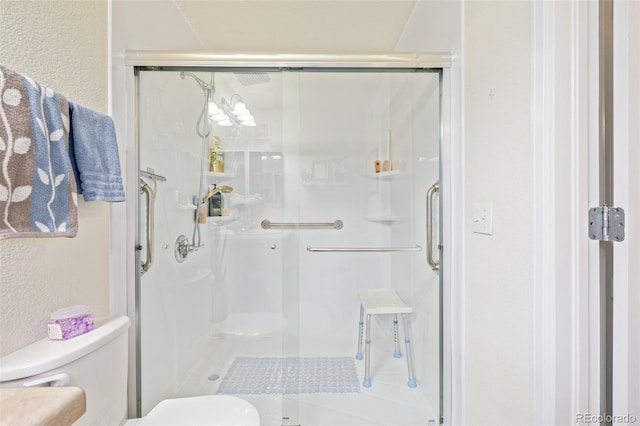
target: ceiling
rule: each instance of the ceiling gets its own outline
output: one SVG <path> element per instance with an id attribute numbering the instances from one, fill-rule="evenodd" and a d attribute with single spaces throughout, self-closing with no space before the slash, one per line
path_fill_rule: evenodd
<path id="1" fill-rule="evenodd" d="M 356 52 L 365 53 L 393 51 L 401 37 L 414 7 L 419 0 L 244 0 L 113 0 L 114 34 L 116 40 L 120 34 L 126 49 L 181 49 L 214 51 L 336 53 Z"/>

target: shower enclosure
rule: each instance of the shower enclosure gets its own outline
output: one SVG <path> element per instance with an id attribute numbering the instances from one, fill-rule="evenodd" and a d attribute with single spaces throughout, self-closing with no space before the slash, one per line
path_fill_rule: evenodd
<path id="1" fill-rule="evenodd" d="M 370 62 L 281 64 L 223 62 L 194 66 L 136 66 L 138 157 L 141 189 L 138 211 L 136 315 L 137 319 L 137 413 L 143 415 L 165 398 L 230 392 L 255 404 L 265 425 L 411 425 L 440 423 L 442 408 L 442 279 L 439 265 L 442 234 L 439 203 L 440 153 L 442 134 L 442 69 L 413 59 L 405 63 Z M 372 322 L 371 367 L 372 387 L 363 387 L 364 361 L 355 359 L 358 340 L 359 288 L 391 287 L 414 310 L 410 317 L 417 389 L 408 387 L 406 357 L 394 358 L 394 334 L 391 315 L 376 315 Z M 253 376 L 241 371 L 239 377 L 248 381 L 235 386 L 230 377 L 241 362 L 252 364 L 277 361 L 280 368 Z M 217 137 L 224 153 L 223 170 L 210 171 L 211 147 Z M 203 198 L 213 187 L 225 189 L 218 199 L 222 206 L 212 217 Z M 232 114 L 240 102 L 249 110 L 254 121 Z M 319 376 L 302 371 L 302 363 L 310 363 Z M 228 117 L 215 116 L 217 109 Z"/>

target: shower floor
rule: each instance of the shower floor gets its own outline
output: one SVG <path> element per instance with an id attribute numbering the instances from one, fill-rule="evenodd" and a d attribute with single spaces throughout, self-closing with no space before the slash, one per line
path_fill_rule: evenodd
<path id="1" fill-rule="evenodd" d="M 252 403 L 258 409 L 264 426 L 298 425 L 307 426 L 322 426 L 409 425 L 413 426 L 438 424 L 437 410 L 427 400 L 420 388 L 412 389 L 407 386 L 407 368 L 405 357 L 397 359 L 392 356 L 393 346 L 381 341 L 376 345 L 374 341 L 371 351 L 371 371 L 373 386 L 367 389 L 361 386 L 364 374 L 364 360 L 356 362 L 360 391 L 356 393 L 318 393 L 277 395 L 271 394 L 244 394 L 238 396 Z M 339 357 L 355 355 L 355 341 L 333 338 L 324 340 L 316 338 L 283 345 L 282 339 L 276 337 L 242 338 L 228 338 L 212 339 L 208 352 L 189 372 L 180 390 L 174 397 L 183 397 L 216 393 L 227 371 L 236 357 Z M 300 347 L 295 353 L 283 352 L 283 347 Z"/>

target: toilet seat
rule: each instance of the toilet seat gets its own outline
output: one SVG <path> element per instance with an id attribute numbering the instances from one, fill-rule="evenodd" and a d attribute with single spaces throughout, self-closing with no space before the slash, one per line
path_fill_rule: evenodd
<path id="1" fill-rule="evenodd" d="M 140 426 L 260 426 L 260 417 L 258 411 L 251 403 L 240 398 L 226 395 L 208 395 L 202 396 L 163 400 L 142 419 Z"/>

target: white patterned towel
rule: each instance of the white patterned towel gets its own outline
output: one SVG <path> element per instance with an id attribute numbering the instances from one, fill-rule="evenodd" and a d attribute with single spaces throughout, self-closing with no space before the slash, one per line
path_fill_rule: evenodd
<path id="1" fill-rule="evenodd" d="M 66 98 L 41 84 L 0 65 L 0 239 L 16 237 L 74 237 L 77 232 L 77 189 L 68 153 L 69 123 L 69 106 Z"/>

